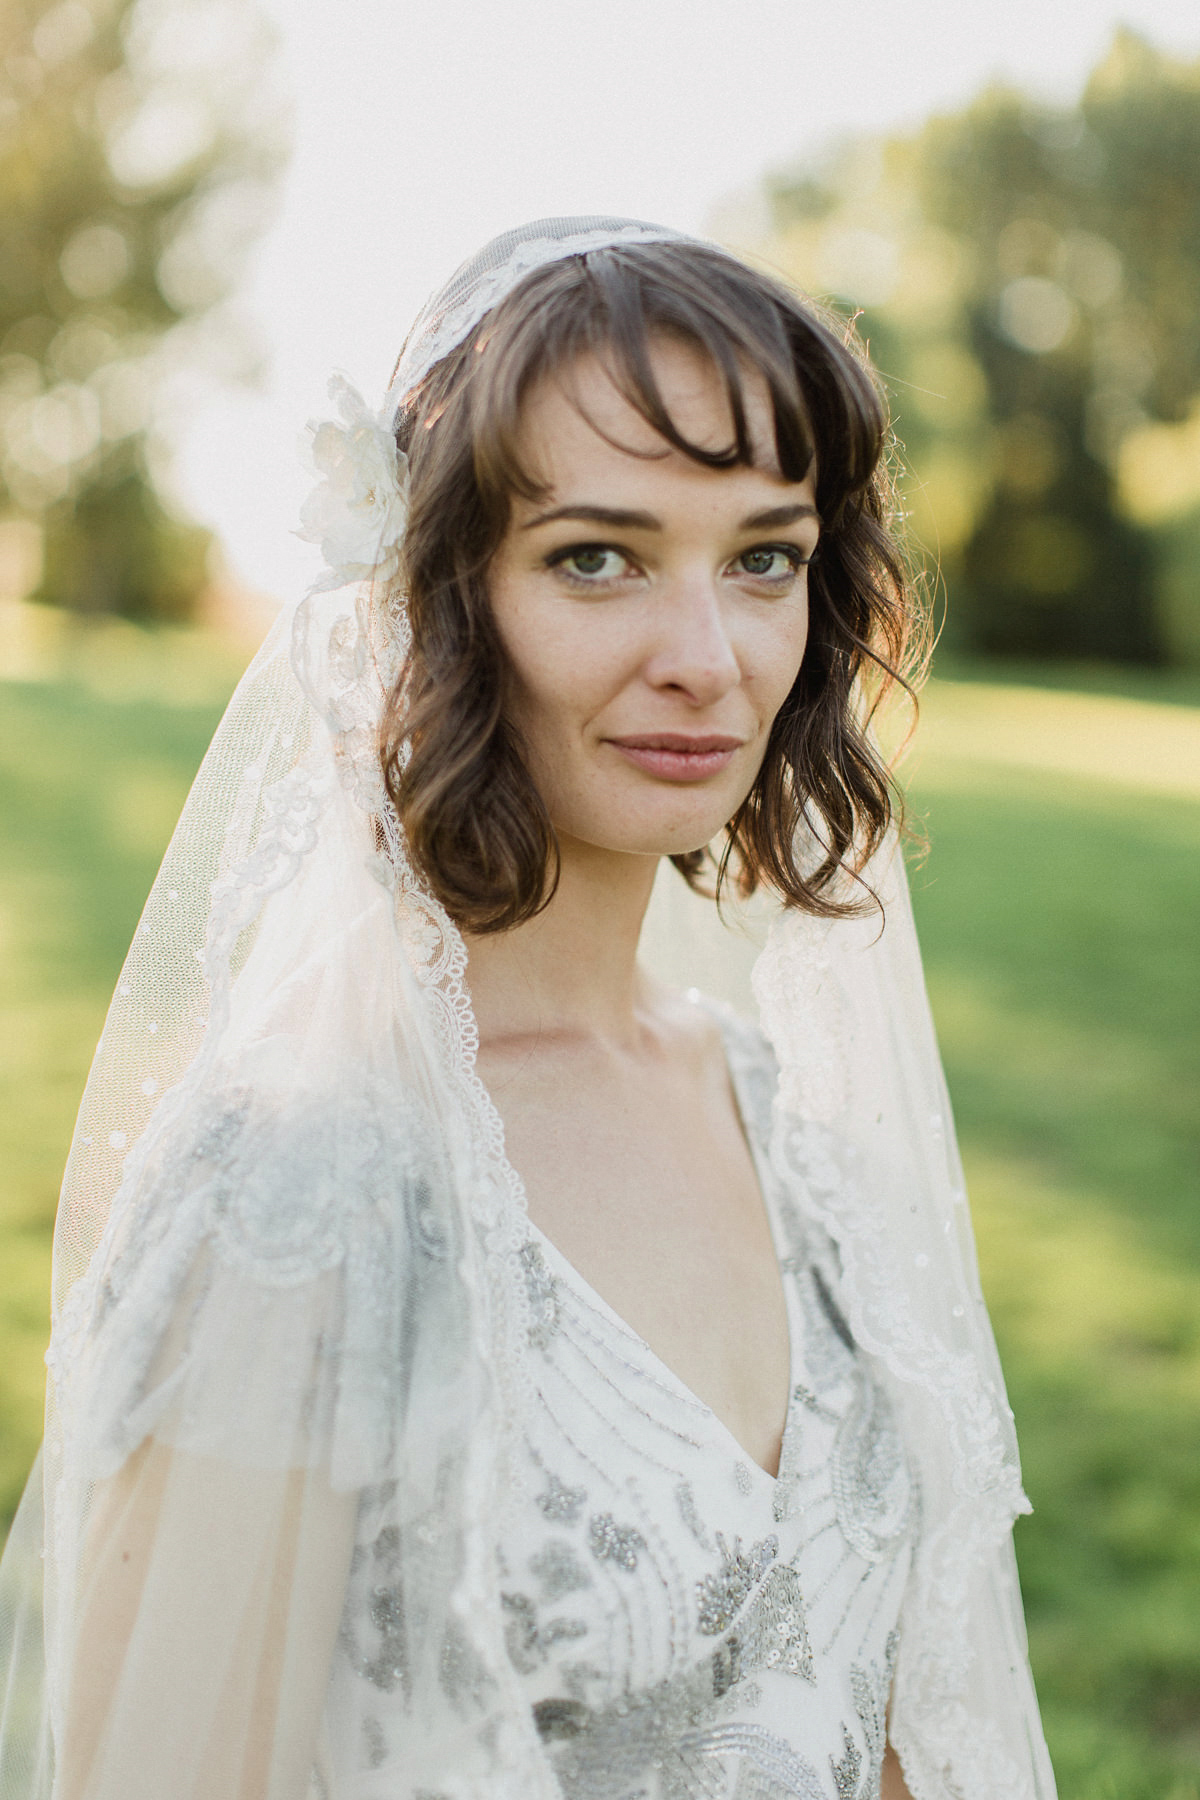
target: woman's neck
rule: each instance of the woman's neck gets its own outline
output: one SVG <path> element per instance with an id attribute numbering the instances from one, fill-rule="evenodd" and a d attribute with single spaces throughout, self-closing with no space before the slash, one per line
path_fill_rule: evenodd
<path id="1" fill-rule="evenodd" d="M 500 933 L 468 936 L 468 983 L 483 1045 L 500 1047 L 504 1041 L 557 1034 L 592 1036 L 628 1043 L 634 1035 L 643 982 L 637 964 L 638 942 L 659 859 L 611 852 L 571 840 L 560 843 L 560 878 L 553 898 L 544 910 L 519 927 Z"/>

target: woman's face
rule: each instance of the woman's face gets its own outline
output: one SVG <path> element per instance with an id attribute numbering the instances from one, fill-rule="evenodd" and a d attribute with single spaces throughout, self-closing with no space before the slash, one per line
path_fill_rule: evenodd
<path id="1" fill-rule="evenodd" d="M 488 576 L 495 619 L 515 676 L 508 710 L 559 838 L 630 854 L 657 855 L 692 851 L 710 842 L 746 798 L 760 769 L 770 728 L 798 673 L 808 633 L 807 566 L 819 532 L 812 478 L 790 483 L 779 472 L 768 391 L 756 374 L 744 382 L 755 465 L 709 469 L 666 444 L 619 393 L 598 359 L 589 354 L 533 388 L 523 409 L 520 450 L 525 466 L 547 486 L 538 501 L 514 500 L 512 519 Z M 720 377 L 700 351 L 664 337 L 653 348 L 654 371 L 671 417 L 687 440 L 716 449 L 728 446 L 734 432 Z"/>

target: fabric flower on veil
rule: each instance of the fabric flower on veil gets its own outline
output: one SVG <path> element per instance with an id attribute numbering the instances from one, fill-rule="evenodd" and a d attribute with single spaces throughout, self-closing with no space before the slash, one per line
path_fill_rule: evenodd
<path id="1" fill-rule="evenodd" d="M 321 478 L 301 510 L 299 537 L 319 545 L 328 569 L 314 584 L 314 592 L 324 592 L 372 577 L 386 582 L 397 574 L 407 511 L 407 459 L 398 451 L 387 417 L 373 412 L 344 376 L 334 375 L 327 390 L 336 407 L 338 419 L 309 422 L 309 437 L 301 441 L 302 453 Z"/>

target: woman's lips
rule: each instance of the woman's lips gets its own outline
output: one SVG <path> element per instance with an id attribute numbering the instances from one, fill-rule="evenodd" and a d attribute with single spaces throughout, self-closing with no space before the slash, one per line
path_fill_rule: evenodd
<path id="1" fill-rule="evenodd" d="M 692 736 L 674 733 L 659 733 L 608 739 L 614 748 L 643 771 L 662 779 L 682 782 L 703 780 L 724 770 L 742 744 L 741 739 L 713 734 Z"/>

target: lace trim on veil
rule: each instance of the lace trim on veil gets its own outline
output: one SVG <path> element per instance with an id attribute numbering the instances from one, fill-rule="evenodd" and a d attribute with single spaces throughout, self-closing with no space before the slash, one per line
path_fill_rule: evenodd
<path id="1" fill-rule="evenodd" d="M 853 960 L 830 956 L 831 923 L 787 914 L 775 921 L 752 978 L 764 1026 L 783 1065 L 771 1141 L 772 1166 L 835 1244 L 841 1265 L 840 1300 L 859 1344 L 878 1361 L 927 1468 L 933 1453 L 940 1493 L 928 1495 L 915 1572 L 904 1606 L 894 1696 L 895 1734 L 915 1794 L 938 1793 L 946 1770 L 955 1770 L 955 1792 L 1028 1800 L 1030 1790 L 1002 1724 L 965 1703 L 981 1655 L 969 1599 L 979 1575 L 1010 1542 L 1013 1519 L 1028 1510 L 1002 1385 L 966 1347 L 965 1334 L 974 1323 L 989 1332 L 981 1293 L 972 1296 L 980 1318 L 967 1322 L 967 1298 L 950 1303 L 948 1326 L 960 1325 L 961 1348 L 937 1327 L 935 1306 L 915 1310 L 913 1280 L 931 1268 L 929 1237 L 970 1234 L 962 1179 L 944 1180 L 940 1197 L 908 1159 L 905 1122 L 888 1117 L 886 1101 L 853 1071 L 854 1048 L 864 1055 L 861 997 L 852 991 Z M 875 932 L 900 932 L 907 904 L 893 868 L 884 870 L 888 922 L 859 924 L 861 951 Z M 922 1094 L 931 1139 L 946 1151 L 948 1110 L 943 1093 Z M 872 1154 L 868 1113 L 887 1138 Z M 916 1041 L 924 1021 L 916 1011 L 906 1022 Z M 940 1205 L 943 1215 L 935 1225 L 928 1215 Z"/>

